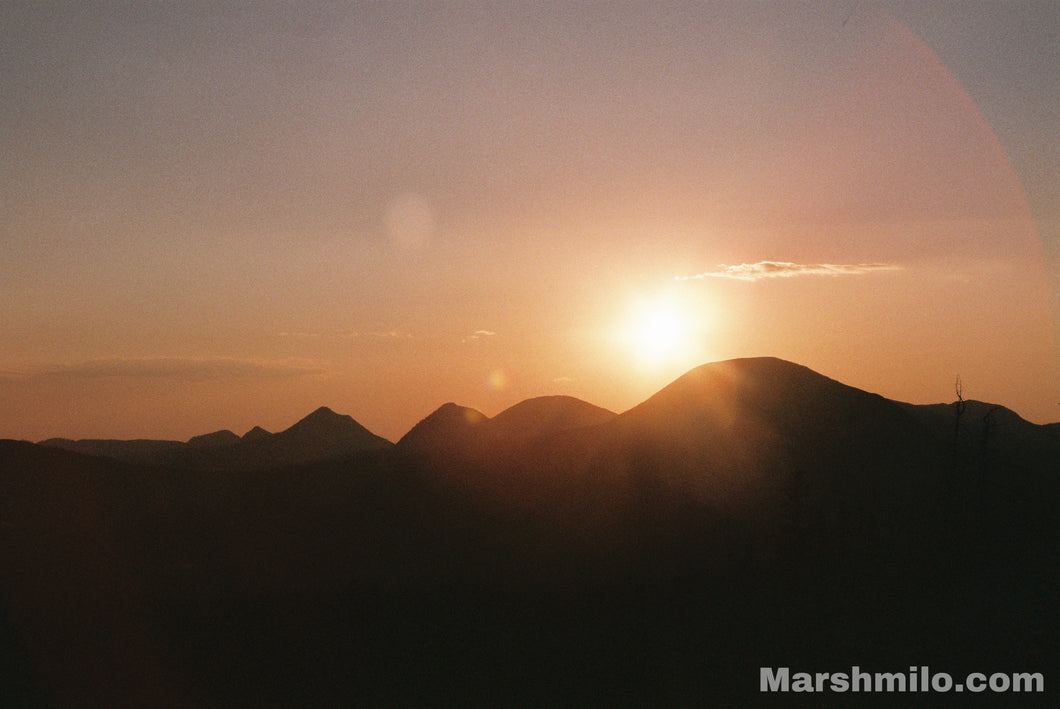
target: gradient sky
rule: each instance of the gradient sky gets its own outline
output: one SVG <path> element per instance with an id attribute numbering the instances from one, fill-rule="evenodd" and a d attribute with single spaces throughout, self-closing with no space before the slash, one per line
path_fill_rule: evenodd
<path id="1" fill-rule="evenodd" d="M 770 355 L 790 359 L 859 388 L 916 404 L 953 400 L 957 374 L 965 397 L 1002 403 L 1038 423 L 1060 420 L 1057 326 L 1060 244 L 1060 15 L 1049 2 L 354 3 L 8 2 L 0 14 L 0 438 L 186 438 L 212 430 L 282 429 L 324 404 L 394 441 L 446 400 L 494 413 L 532 395 L 569 394 L 618 411 L 628 409 L 694 365 L 732 357 Z M 684 340 L 649 360 L 630 330 L 641 317 L 686 325 Z"/>

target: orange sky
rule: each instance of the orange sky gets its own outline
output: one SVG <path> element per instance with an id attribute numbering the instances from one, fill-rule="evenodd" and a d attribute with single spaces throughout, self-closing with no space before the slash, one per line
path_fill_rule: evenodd
<path id="1" fill-rule="evenodd" d="M 528 3 L 258 7 L 6 7 L 0 10 L 3 162 L 0 173 L 5 264 L 0 282 L 0 437 L 187 438 L 214 429 L 285 428 L 318 406 L 329 405 L 393 441 L 446 400 L 493 413 L 530 396 L 563 393 L 621 412 L 701 362 L 756 354 L 784 357 L 883 396 L 920 403 L 950 401 L 958 374 L 966 397 L 1002 403 L 1036 423 L 1060 420 L 1060 376 L 1056 332 L 1060 221 L 1057 13 L 1044 6 L 984 3 L 975 13 L 874 3 L 704 3 L 540 7 Z M 648 359 L 638 322 L 646 308 L 656 323 L 673 317 L 682 333 Z"/>

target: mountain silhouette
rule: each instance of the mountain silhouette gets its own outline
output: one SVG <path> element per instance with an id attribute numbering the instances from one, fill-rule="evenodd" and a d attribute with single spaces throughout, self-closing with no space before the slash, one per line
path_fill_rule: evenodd
<path id="1" fill-rule="evenodd" d="M 1001 406 L 985 403 L 912 405 L 845 385 L 797 364 L 773 358 L 745 358 L 698 366 L 620 415 L 567 396 L 523 401 L 493 417 L 450 403 L 435 410 L 393 445 L 347 417 L 321 407 L 284 431 L 214 432 L 187 441 L 0 441 L 0 569 L 0 675 L 24 705 L 150 705 L 165 697 L 181 705 L 355 705 L 488 704 L 650 706 L 760 706 L 759 667 L 834 668 L 850 664 L 895 673 L 915 661 L 954 673 L 992 668 L 1046 672 L 1060 663 L 1059 426 L 1036 426 Z M 1047 678 L 1046 693 L 1020 696 L 1044 707 L 1057 705 Z"/>
<path id="2" fill-rule="evenodd" d="M 370 432 L 349 416 L 337 414 L 327 407 L 322 406 L 284 431 L 272 434 L 257 426 L 241 438 L 232 432 L 225 430 L 193 437 L 188 442 L 140 440 L 127 441 L 50 439 L 42 441 L 41 445 L 138 464 L 161 466 L 243 470 L 301 464 L 364 453 L 383 451 L 392 447 L 392 443 Z"/>
<path id="3" fill-rule="evenodd" d="M 440 407 L 414 426 L 397 444 L 397 449 L 405 453 L 414 452 L 424 454 L 443 451 L 450 455 L 463 455 L 483 454 L 489 450 L 495 453 L 499 448 L 549 435 L 597 425 L 610 420 L 617 416 L 612 412 L 570 396 L 542 396 L 523 401 L 490 418 L 476 410 L 450 402 Z"/>
<path id="4" fill-rule="evenodd" d="M 512 483 L 507 490 L 508 495 L 532 494 L 526 487 L 515 482 L 515 470 L 522 470 L 536 451 L 553 451 L 563 460 L 568 446 L 556 439 L 590 429 L 615 418 L 616 414 L 573 397 L 563 396 L 544 396 L 523 401 L 503 411 L 492 419 L 476 410 L 450 402 L 440 407 L 412 428 L 396 445 L 395 450 L 400 456 L 417 460 L 424 476 L 443 475 L 453 481 L 462 479 L 470 492 L 485 492 Z"/>
<path id="5" fill-rule="evenodd" d="M 396 443 L 397 449 L 404 452 L 419 452 L 442 448 L 456 447 L 468 441 L 489 417 L 476 410 L 449 402 L 441 406 L 419 422 Z"/>
<path id="6" fill-rule="evenodd" d="M 559 509 L 585 536 L 601 533 L 587 528 L 585 520 L 596 519 L 601 527 L 612 523 L 647 494 L 662 498 L 706 500 L 740 508 L 749 500 L 774 508 L 785 503 L 787 492 L 795 484 L 811 489 L 818 502 L 844 515 L 873 502 L 873 518 L 918 513 L 942 484 L 936 468 L 945 458 L 945 448 L 914 414 L 897 403 L 837 382 L 802 366 L 774 358 L 751 358 L 708 364 L 689 371 L 639 405 L 618 415 L 569 397 L 544 397 L 520 403 L 493 418 L 467 423 L 464 410 L 449 404 L 428 417 L 397 445 L 399 449 L 415 447 L 425 460 L 425 476 L 439 469 L 443 459 L 447 470 L 459 469 L 461 485 L 511 507 L 534 510 L 555 525 Z"/>
<path id="7" fill-rule="evenodd" d="M 100 439 L 86 439 L 74 440 L 62 438 L 53 438 L 41 442 L 40 445 L 88 455 L 104 457 L 136 464 L 156 464 L 183 450 L 188 444 L 179 441 L 142 439 L 126 440 Z"/>
<path id="8" fill-rule="evenodd" d="M 250 442 L 264 438 L 273 435 L 269 432 L 259 426 L 255 426 L 247 432 L 242 438 L 243 441 Z"/>
<path id="9" fill-rule="evenodd" d="M 836 381 L 802 366 L 774 358 L 747 358 L 709 364 L 693 369 L 644 402 L 621 415 L 614 424 L 619 445 L 641 446 L 638 454 L 649 457 L 642 465 L 685 471 L 703 482 L 715 479 L 724 486 L 749 484 L 761 479 L 762 473 L 785 474 L 801 471 L 828 479 L 837 484 L 849 484 L 853 478 L 867 483 L 880 471 L 906 470 L 910 474 L 935 463 L 931 439 L 913 415 L 897 403 Z"/>
<path id="10" fill-rule="evenodd" d="M 372 433 L 354 420 L 351 416 L 337 414 L 327 407 L 321 407 L 316 410 L 287 429 L 275 435 L 268 440 L 281 442 L 285 446 L 306 451 L 318 449 L 325 458 L 331 451 L 340 454 L 363 450 L 384 449 L 393 446 L 390 442 Z"/>
<path id="11" fill-rule="evenodd" d="M 202 451 L 183 450 L 180 457 L 171 458 L 168 464 L 217 469 L 243 470 L 298 465 L 362 454 L 371 454 L 390 449 L 393 444 L 369 431 L 350 416 L 338 414 L 326 407 L 320 407 L 287 429 L 270 435 L 260 428 L 252 429 L 243 439 L 230 446 Z"/>
<path id="12" fill-rule="evenodd" d="M 525 400 L 505 410 L 486 422 L 485 431 L 492 436 L 509 439 L 525 439 L 602 424 L 615 418 L 615 413 L 570 396 L 544 396 Z"/>
<path id="13" fill-rule="evenodd" d="M 242 439 L 236 434 L 229 430 L 222 430 L 211 433 L 199 435 L 191 438 L 187 443 L 188 447 L 193 448 L 214 448 L 223 447 L 239 443 Z"/>

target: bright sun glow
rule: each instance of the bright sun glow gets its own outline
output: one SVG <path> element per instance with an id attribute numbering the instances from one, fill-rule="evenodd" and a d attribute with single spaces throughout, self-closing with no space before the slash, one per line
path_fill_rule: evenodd
<path id="1" fill-rule="evenodd" d="M 661 297 L 651 300 L 642 300 L 634 306 L 622 331 L 622 339 L 627 349 L 641 366 L 657 368 L 679 365 L 694 365 L 700 346 L 699 328 L 696 321 L 677 299 L 670 297 Z"/>

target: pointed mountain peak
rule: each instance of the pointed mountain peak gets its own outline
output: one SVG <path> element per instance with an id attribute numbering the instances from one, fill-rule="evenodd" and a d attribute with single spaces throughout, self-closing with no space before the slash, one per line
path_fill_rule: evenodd
<path id="1" fill-rule="evenodd" d="M 360 451 L 388 448 L 393 444 L 374 434 L 348 415 L 337 414 L 327 407 L 320 407 L 284 431 L 263 438 L 262 443 L 270 445 L 278 457 L 288 460 L 307 460 L 314 457 L 318 459 Z"/>
<path id="2" fill-rule="evenodd" d="M 320 420 L 345 419 L 353 418 L 346 415 L 339 415 L 327 406 L 321 406 L 303 419 L 301 421 Z"/>
<path id="3" fill-rule="evenodd" d="M 245 434 L 242 438 L 243 441 L 254 441 L 269 437 L 269 436 L 274 435 L 259 426 L 255 426 Z"/>
<path id="4" fill-rule="evenodd" d="M 467 428 L 476 426 L 488 420 L 486 415 L 475 409 L 448 402 L 437 409 L 420 422 L 412 429 L 423 428 L 437 429 L 442 428 Z"/>
<path id="5" fill-rule="evenodd" d="M 320 407 L 278 435 L 313 432 L 325 433 L 346 432 L 363 428 L 351 416 L 339 414 L 327 407 Z"/>
<path id="6" fill-rule="evenodd" d="M 489 419 L 486 415 L 475 409 L 459 405 L 453 402 L 448 402 L 440 407 L 425 420 L 434 419 L 447 421 L 460 424 L 465 424 L 470 426 L 477 425 Z"/>
<path id="7" fill-rule="evenodd" d="M 398 446 L 405 448 L 429 445 L 443 444 L 466 436 L 469 431 L 489 420 L 487 416 L 475 409 L 448 402 L 437 409 L 418 423 L 398 441 Z"/>

